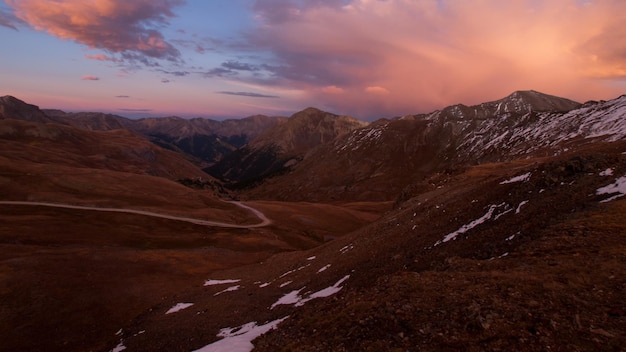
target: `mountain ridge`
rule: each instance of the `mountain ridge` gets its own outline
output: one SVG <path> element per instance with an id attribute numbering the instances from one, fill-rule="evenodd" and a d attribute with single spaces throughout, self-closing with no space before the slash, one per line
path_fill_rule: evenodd
<path id="1" fill-rule="evenodd" d="M 426 176 L 436 172 L 447 172 L 479 163 L 510 160 L 534 153 L 553 154 L 565 151 L 570 141 L 581 139 L 619 140 L 626 135 L 621 123 L 626 115 L 626 100 L 622 97 L 611 100 L 583 105 L 569 100 L 544 95 L 530 91 L 533 97 L 541 96 L 539 106 L 577 106 L 569 111 L 528 111 L 518 98 L 525 95 L 516 92 L 503 99 L 470 107 L 453 106 L 427 114 L 411 115 L 390 120 L 384 119 L 354 131 L 312 152 L 288 174 L 280 175 L 249 191 L 251 197 L 272 197 L 283 200 L 300 200 L 311 199 L 326 201 L 334 199 L 367 200 L 387 200 L 401 193 L 403 189 L 422 182 Z M 514 112 L 504 106 L 509 103 L 515 108 Z M 544 101 L 554 98 L 554 104 Z M 610 115 L 610 121 L 602 122 Z"/>
<path id="2" fill-rule="evenodd" d="M 206 170 L 215 177 L 240 184 L 247 185 L 251 183 L 258 182 L 270 176 L 288 171 L 314 149 L 350 132 L 368 124 L 351 117 L 333 114 L 314 108 L 308 108 L 294 114 L 286 121 L 273 125 L 249 143 Z"/>

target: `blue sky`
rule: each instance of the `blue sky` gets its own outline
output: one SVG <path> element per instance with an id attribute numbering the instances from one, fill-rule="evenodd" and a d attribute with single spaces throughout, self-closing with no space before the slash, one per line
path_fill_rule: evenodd
<path id="1" fill-rule="evenodd" d="M 457 103 L 472 104 L 501 98 L 516 90 L 532 89 L 581 101 L 613 98 L 626 92 L 626 2 L 618 0 L 515 0 L 504 2 L 493 0 L 182 0 L 6 0 L 0 3 L 0 40 L 4 45 L 0 63 L 0 95 L 11 95 L 44 108 L 55 108 L 71 111 L 102 111 L 131 117 L 176 115 L 186 117 L 236 118 L 259 114 L 287 116 L 308 106 L 369 120 L 430 111 Z"/>

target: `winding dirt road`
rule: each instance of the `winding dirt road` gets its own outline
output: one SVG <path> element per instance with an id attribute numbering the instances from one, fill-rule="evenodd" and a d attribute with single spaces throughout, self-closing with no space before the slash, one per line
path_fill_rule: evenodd
<path id="1" fill-rule="evenodd" d="M 247 225 L 242 225 L 206 220 L 175 216 L 139 210 L 118 208 L 92 207 L 42 202 L 16 201 L 0 201 L 0 205 L 16 205 L 39 206 L 85 210 L 92 211 L 114 212 L 135 214 L 166 219 L 191 223 L 206 226 L 228 228 L 242 228 L 242 229 L 263 227 L 271 224 L 271 220 L 266 217 L 262 212 L 256 209 L 237 201 L 229 201 L 226 203 L 230 203 L 245 209 L 251 212 L 261 220 L 261 222 L 257 224 Z"/>

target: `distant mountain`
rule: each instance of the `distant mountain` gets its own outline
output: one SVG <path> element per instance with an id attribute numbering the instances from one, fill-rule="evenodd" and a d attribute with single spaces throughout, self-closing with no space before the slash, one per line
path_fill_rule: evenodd
<path id="1" fill-rule="evenodd" d="M 95 112 L 88 112 L 68 113 L 58 110 L 43 110 L 56 122 L 61 123 L 88 130 L 100 130 L 127 129 L 147 137 L 154 143 L 162 147 L 187 155 L 199 165 L 206 166 L 214 163 L 238 148 L 249 142 L 269 127 L 285 119 L 281 117 L 272 117 L 261 115 L 252 116 L 241 119 L 232 119 L 221 121 L 202 118 L 186 119 L 174 116 L 134 120 L 115 115 Z"/>
<path id="2" fill-rule="evenodd" d="M 213 164 L 240 147 L 246 144 L 270 127 L 285 120 L 283 117 L 272 117 L 261 115 L 257 115 L 239 119 L 233 119 L 218 121 L 203 118 L 183 119 L 178 117 L 150 118 L 137 120 L 128 125 L 130 129 L 147 136 L 155 143 L 167 148 L 188 154 L 202 161 L 205 166 Z"/>
<path id="3" fill-rule="evenodd" d="M 0 119 L 9 118 L 13 118 L 36 122 L 52 122 L 48 116 L 44 113 L 35 105 L 25 103 L 25 102 L 11 96 L 0 97 Z"/>
<path id="4" fill-rule="evenodd" d="M 410 192 L 428 176 L 434 173 L 452 173 L 461 171 L 464 167 L 480 163 L 505 161 L 527 156 L 541 156 L 558 154 L 568 150 L 570 144 L 599 139 L 609 141 L 623 139 L 626 135 L 623 124 L 626 113 L 626 96 L 606 102 L 593 102 L 583 105 L 569 100 L 531 91 L 514 93 L 503 99 L 474 106 L 455 105 L 427 114 L 411 115 L 391 120 L 381 120 L 347 134 L 307 155 L 290 173 L 269 180 L 249 193 L 252 197 L 270 197 L 286 200 L 391 200 L 403 192 Z"/>
<path id="5" fill-rule="evenodd" d="M 443 109 L 440 114 L 453 118 L 478 119 L 491 117 L 496 115 L 511 114 L 525 114 L 531 112 L 566 112 L 580 107 L 583 104 L 567 99 L 530 90 L 528 91 L 517 91 L 502 99 L 496 101 L 484 103 L 474 106 L 469 107 L 461 104 L 451 106 Z"/>
<path id="6" fill-rule="evenodd" d="M 1 153 L 8 160 L 13 160 L 15 165 L 22 162 L 26 168 L 29 163 L 47 165 L 52 169 L 59 166 L 97 169 L 145 174 L 173 179 L 188 179 L 210 178 L 207 174 L 178 154 L 156 146 L 140 135 L 123 128 L 125 122 L 131 121 L 118 116 L 96 113 L 84 113 L 74 116 L 58 111 L 52 111 L 52 119 L 37 107 L 10 96 L 0 97 L 0 110 L 3 118 L 0 122 L 0 135 Z M 75 127 L 69 124 L 60 124 L 65 121 L 70 121 L 80 127 Z"/>
<path id="7" fill-rule="evenodd" d="M 69 125 L 78 128 L 88 130 L 96 130 L 105 131 L 119 129 L 128 129 L 132 124 L 132 120 L 116 115 L 97 112 L 86 112 L 68 113 L 61 110 L 56 110 L 44 109 L 43 112 L 53 120 L 58 123 Z"/>
<path id="8" fill-rule="evenodd" d="M 354 130 L 368 125 L 366 123 L 347 116 L 340 116 L 313 108 L 308 108 L 293 115 L 286 121 L 282 121 L 269 128 L 250 143 L 234 152 L 215 165 L 205 170 L 216 177 L 240 184 L 248 184 L 290 169 L 306 156 L 305 155 L 319 146 L 332 142 L 335 138 L 345 135 Z"/>

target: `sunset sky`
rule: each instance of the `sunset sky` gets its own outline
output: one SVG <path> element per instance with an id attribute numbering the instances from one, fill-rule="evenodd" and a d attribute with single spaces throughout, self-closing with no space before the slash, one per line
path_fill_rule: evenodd
<path id="1" fill-rule="evenodd" d="M 234 118 L 258 114 L 286 116 L 310 106 L 371 121 L 377 118 L 429 112 L 455 103 L 473 104 L 502 98 L 514 91 L 531 89 L 580 101 L 610 99 L 626 93 L 626 0 L 223 0 L 5 0 L 0 3 L 0 95 L 11 95 L 44 108 L 55 108 L 70 111 L 102 111 L 130 117 L 178 115 L 184 117 Z"/>

